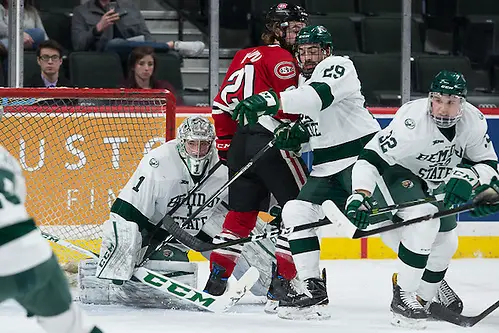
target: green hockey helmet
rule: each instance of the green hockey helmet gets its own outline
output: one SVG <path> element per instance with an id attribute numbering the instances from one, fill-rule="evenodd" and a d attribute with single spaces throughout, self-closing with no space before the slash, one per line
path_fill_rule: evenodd
<path id="1" fill-rule="evenodd" d="M 311 76 L 315 68 L 319 63 L 333 52 L 333 47 L 332 36 L 324 26 L 320 25 L 315 25 L 313 26 L 307 26 L 300 30 L 296 38 L 296 55 L 302 74 L 307 78 Z"/>
<path id="2" fill-rule="evenodd" d="M 462 116 L 466 100 L 465 100 L 467 93 L 467 85 L 463 75 L 459 73 L 445 70 L 441 70 L 434 78 L 431 83 L 429 91 L 429 99 L 428 112 L 438 127 L 443 128 L 448 128 L 454 126 Z"/>

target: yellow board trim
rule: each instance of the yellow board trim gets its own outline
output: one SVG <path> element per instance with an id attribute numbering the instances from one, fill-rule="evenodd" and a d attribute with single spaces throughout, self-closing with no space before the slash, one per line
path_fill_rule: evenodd
<path id="1" fill-rule="evenodd" d="M 460 236 L 458 249 L 453 258 L 499 258 L 499 236 Z M 347 259 L 361 259 L 361 241 L 344 238 L 325 238 L 321 240 L 321 260 Z M 367 244 L 367 259 L 393 259 L 397 257 L 395 253 L 382 242 L 381 238 L 369 238 Z M 70 260 L 77 261 L 85 258 L 85 256 L 56 244 L 51 243 L 52 247 L 60 262 L 65 263 Z M 82 247 L 98 253 L 101 241 L 99 240 L 74 240 L 73 243 Z M 207 261 L 200 253 L 193 251 L 189 251 L 188 256 L 191 261 Z"/>

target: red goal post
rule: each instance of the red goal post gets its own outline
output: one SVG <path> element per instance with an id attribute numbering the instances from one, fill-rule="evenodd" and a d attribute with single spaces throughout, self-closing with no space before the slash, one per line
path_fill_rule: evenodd
<path id="1" fill-rule="evenodd" d="M 60 88 L 0 88 L 0 103 L 4 113 L 0 122 L 1 144 L 19 160 L 26 179 L 27 193 L 26 205 L 30 214 L 34 217 L 41 229 L 93 251 L 99 251 L 101 232 L 100 225 L 108 218 L 110 206 L 131 175 L 145 153 L 160 144 L 175 137 L 176 121 L 174 96 L 167 90 Z M 74 262 L 83 258 L 80 254 L 54 244 L 54 250 L 61 262 Z"/>

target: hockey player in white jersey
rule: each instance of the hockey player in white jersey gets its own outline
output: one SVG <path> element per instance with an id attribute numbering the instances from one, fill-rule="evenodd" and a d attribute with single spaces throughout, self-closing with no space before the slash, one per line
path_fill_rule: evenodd
<path id="1" fill-rule="evenodd" d="M 193 116 L 184 120 L 178 129 L 178 137 L 154 149 L 144 156 L 130 179 L 121 192 L 111 208 L 110 218 L 103 225 L 103 239 L 99 262 L 95 273 L 97 278 L 104 279 L 127 281 L 131 278 L 135 267 L 143 259 L 147 244 L 154 248 L 168 236 L 165 230 L 156 227 L 159 221 L 178 203 L 185 197 L 190 189 L 203 178 L 206 173 L 216 165 L 220 166 L 172 215 L 180 225 L 209 198 L 222 187 L 227 180 L 227 168 L 219 164 L 214 144 L 215 136 L 214 127 L 205 117 Z M 238 279 L 250 265 L 260 269 L 260 279 L 251 289 L 253 293 L 259 296 L 265 295 L 270 283 L 274 244 L 269 240 L 245 247 L 242 255 L 244 259 L 236 269 L 235 275 Z M 210 204 L 185 227 L 188 232 L 205 241 L 209 241 L 220 231 L 225 215 L 229 211 L 222 204 L 228 193 L 224 192 L 214 203 Z M 159 253 L 150 259 L 160 259 L 163 268 L 155 267 L 160 270 L 172 265 L 172 261 L 176 262 L 174 267 L 178 267 L 177 262 L 188 262 L 187 248 L 173 240 Z M 195 264 L 191 263 L 194 269 L 187 267 L 180 270 L 190 270 L 194 274 L 198 274 Z M 264 222 L 260 221 L 259 228 L 265 228 Z"/>
<path id="2" fill-rule="evenodd" d="M 86 318 L 77 305 L 73 303 L 66 277 L 59 266 L 47 240 L 43 239 L 34 221 L 28 214 L 25 207 L 26 187 L 21 168 L 17 161 L 4 147 L 0 145 L 0 303 L 8 299 L 13 299 L 27 310 L 29 316 L 34 316 L 41 327 L 48 333 L 102 333 L 102 331 Z M 8 322 L 2 324 L 8 326 Z"/>
<path id="3" fill-rule="evenodd" d="M 352 174 L 352 195 L 347 199 L 346 214 L 356 227 L 365 228 L 371 223 L 368 211 L 371 203 L 370 197 L 382 175 L 392 200 L 389 204 L 424 198 L 441 193 L 445 193 L 443 204 L 427 203 L 399 210 L 396 215 L 401 219 L 405 220 L 434 213 L 443 208 L 461 204 L 471 199 L 473 189 L 482 184 L 489 184 L 492 178 L 497 176 L 497 157 L 487 133 L 487 123 L 482 113 L 465 100 L 467 91 L 465 79 L 461 74 L 444 70 L 436 75 L 431 85 L 428 97 L 406 103 L 397 112 L 392 122 L 368 143 L 355 165 Z M 422 328 L 426 325 L 429 305 L 436 295 L 438 289 L 448 287 L 442 282 L 458 243 L 455 216 L 424 222 L 382 234 L 383 241 L 398 253 L 397 272 L 393 277 L 393 296 L 391 307 L 394 325 Z M 456 304 L 458 312 L 463 306 Z"/>
<path id="4" fill-rule="evenodd" d="M 311 173 L 296 199 L 288 201 L 283 208 L 282 215 L 284 227 L 293 227 L 317 221 L 325 216 L 320 205 L 327 199 L 331 199 L 342 208 L 351 192 L 350 176 L 352 167 L 364 145 L 380 130 L 379 124 L 364 106 L 364 98 L 354 65 L 350 59 L 333 55 L 332 37 L 324 26 L 308 26 L 301 30 L 296 38 L 298 60 L 302 76 L 306 80 L 298 89 L 282 92 L 280 99 L 271 91 L 250 97 L 246 101 L 260 99 L 265 102 L 261 108 L 251 106 L 241 110 L 240 114 L 272 114 L 281 105 L 283 112 L 291 114 L 303 114 L 303 119 L 291 125 L 283 124 L 275 130 L 276 146 L 281 149 L 300 151 L 301 144 L 309 141 L 313 152 L 313 164 Z M 316 228 L 293 233 L 289 237 L 290 247 L 297 270 L 298 279 L 303 282 L 301 293 L 293 299 L 291 306 L 281 306 L 278 311 L 278 316 L 287 319 L 328 319 L 330 315 L 327 310 L 328 298 L 326 290 L 325 276 L 321 276 L 319 264 L 320 254 L 320 245 Z"/>

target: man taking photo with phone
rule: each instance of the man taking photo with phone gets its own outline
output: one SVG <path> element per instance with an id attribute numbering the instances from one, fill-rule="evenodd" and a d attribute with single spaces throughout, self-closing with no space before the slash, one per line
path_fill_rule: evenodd
<path id="1" fill-rule="evenodd" d="M 152 47 L 157 50 L 176 50 L 181 56 L 191 57 L 199 55 L 203 50 L 205 46 L 203 42 L 199 41 L 190 42 L 176 41 L 170 41 L 166 43 L 158 42 L 154 41 L 142 15 L 137 7 L 129 0 L 119 0 L 115 2 L 108 0 L 90 0 L 85 3 L 75 8 L 73 13 L 72 24 L 72 37 L 73 47 L 75 51 L 111 51 L 116 52 L 126 59 L 130 51 L 135 47 L 146 46 Z"/>

